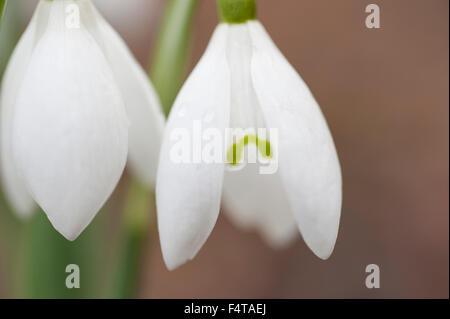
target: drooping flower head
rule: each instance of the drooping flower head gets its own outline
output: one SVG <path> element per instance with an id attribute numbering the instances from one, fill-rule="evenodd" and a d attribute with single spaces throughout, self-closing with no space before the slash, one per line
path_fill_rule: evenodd
<path id="1" fill-rule="evenodd" d="M 273 246 L 283 246 L 290 242 L 299 231 L 306 243 L 319 258 L 327 259 L 332 252 L 337 237 L 342 199 L 340 167 L 333 140 L 324 117 L 316 101 L 303 80 L 280 52 L 256 17 L 255 0 L 218 0 L 221 22 L 216 29 L 205 53 L 185 84 L 175 102 L 167 124 L 162 146 L 157 182 L 157 199 L 159 231 L 164 259 L 169 269 L 174 269 L 194 257 L 210 235 L 219 214 L 221 199 L 224 193 L 225 210 L 238 225 L 257 229 Z M 180 141 L 176 137 L 179 132 L 195 130 L 196 123 L 200 123 L 203 132 L 215 130 L 223 131 L 224 141 L 222 162 L 173 161 Z M 243 158 L 244 150 L 254 148 L 259 155 L 276 163 L 275 169 L 263 173 L 258 164 Z M 227 129 L 238 129 L 244 132 L 237 138 L 227 138 Z M 200 148 L 194 145 L 191 150 L 195 155 Z"/>
<path id="2" fill-rule="evenodd" d="M 4 77 L 1 93 L 1 169 L 3 186 L 11 204 L 20 215 L 27 216 L 32 213 L 35 201 L 45 211 L 54 227 L 68 239 L 74 240 L 90 222 L 111 194 L 121 175 L 129 155 L 131 169 L 148 187 L 154 185 L 163 119 L 158 99 L 145 73 L 132 56 L 122 39 L 100 15 L 89 0 L 41 0 L 29 25 L 13 53 Z"/>

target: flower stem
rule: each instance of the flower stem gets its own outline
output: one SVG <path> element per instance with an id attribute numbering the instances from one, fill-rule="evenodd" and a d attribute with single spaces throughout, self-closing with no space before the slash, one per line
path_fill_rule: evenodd
<path id="1" fill-rule="evenodd" d="M 256 5 L 255 0 L 217 0 L 218 9 L 219 13 L 220 21 L 224 23 L 228 23 L 235 24 L 244 23 L 249 20 L 253 20 L 256 19 Z"/>
<path id="2" fill-rule="evenodd" d="M 145 240 L 153 227 L 156 213 L 154 198 L 148 188 L 135 179 L 132 179 L 128 188 L 128 192 L 125 205 L 125 212 L 123 218 L 123 228 L 120 240 L 119 254 L 119 258 L 111 292 L 111 298 L 135 298 L 138 288 L 138 280 L 141 268 L 141 262 L 143 258 Z"/>
<path id="3" fill-rule="evenodd" d="M 18 42 L 22 30 L 17 22 L 19 20 L 20 10 L 19 6 L 16 0 L 12 2 L 8 2 L 7 15 L 5 13 L 6 10 L 3 11 L 3 19 L 1 19 L 2 14 L 0 13 L 0 68 L 0 82 L 7 65 L 7 64 L 17 42 Z M 2 6 L 5 6 L 6 2 L 3 2 Z M 2 10 L 0 7 L 0 11 Z"/>
<path id="4" fill-rule="evenodd" d="M 4 10 L 6 6 L 7 0 L 0 0 L 0 26 L 1 28 L 1 24 L 3 16 L 5 10 Z"/>
<path id="5" fill-rule="evenodd" d="M 188 55 L 189 37 L 191 31 L 193 15 L 197 4 L 197 0 L 170 0 L 167 6 L 159 35 L 151 69 L 151 76 L 156 89 L 159 94 L 165 114 L 168 115 L 175 98 L 181 86 L 185 74 Z"/>

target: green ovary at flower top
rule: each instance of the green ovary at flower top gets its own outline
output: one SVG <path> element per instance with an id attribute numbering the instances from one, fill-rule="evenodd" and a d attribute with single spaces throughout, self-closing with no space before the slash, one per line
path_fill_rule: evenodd
<path id="1" fill-rule="evenodd" d="M 179 93 L 167 123 L 168 132 L 163 140 L 156 189 L 159 232 L 164 259 L 168 269 L 173 269 L 194 258 L 211 233 L 218 216 L 223 192 L 229 209 L 225 210 L 238 225 L 257 230 L 271 245 L 279 247 L 288 244 L 300 232 L 307 245 L 319 258 L 326 259 L 332 254 L 338 233 L 342 196 L 342 181 L 339 161 L 331 134 L 319 106 L 304 81 L 281 53 L 256 17 L 255 0 L 218 0 L 220 21 L 203 56 Z M 276 169 L 265 175 L 254 169 L 255 165 L 245 165 L 239 170 L 225 170 L 226 163 L 200 163 L 193 165 L 179 165 L 170 160 L 171 149 L 176 142 L 170 139 L 172 129 L 192 127 L 194 122 L 204 118 L 208 114 L 207 126 L 222 130 L 227 128 L 246 129 L 277 129 L 277 153 L 271 161 L 277 162 Z M 257 136 L 246 136 L 227 150 L 227 163 L 232 165 L 238 162 L 246 144 L 257 142 Z M 273 152 L 268 144 L 264 153 L 269 156 Z"/>
<path id="2" fill-rule="evenodd" d="M 220 20 L 221 22 L 230 23 L 243 23 L 249 20 L 256 20 L 256 7 L 255 0 L 217 0 Z"/>

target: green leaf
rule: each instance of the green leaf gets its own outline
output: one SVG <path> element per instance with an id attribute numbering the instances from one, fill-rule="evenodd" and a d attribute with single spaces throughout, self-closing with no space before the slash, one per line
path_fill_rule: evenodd
<path id="1" fill-rule="evenodd" d="M 23 281 L 24 297 L 29 298 L 98 298 L 100 273 L 105 271 L 106 265 L 100 264 L 105 261 L 102 255 L 101 239 L 104 234 L 100 231 L 98 217 L 81 235 L 78 239 L 72 242 L 68 241 L 55 230 L 42 210 L 38 210 L 26 226 L 24 259 L 22 260 L 24 277 Z M 66 285 L 66 278 L 71 274 L 66 272 L 66 267 L 72 263 L 80 267 L 80 288 L 69 289 Z"/>

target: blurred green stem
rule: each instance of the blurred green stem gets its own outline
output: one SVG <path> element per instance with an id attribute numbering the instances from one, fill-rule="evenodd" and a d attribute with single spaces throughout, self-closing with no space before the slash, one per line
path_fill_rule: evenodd
<path id="1" fill-rule="evenodd" d="M 3 19 L 4 9 L 5 9 L 7 0 L 0 0 L 0 26 L 1 28 L 2 17 Z"/>
<path id="2" fill-rule="evenodd" d="M 197 0 L 170 0 L 167 6 L 159 35 L 152 65 L 151 66 L 151 76 L 156 89 L 159 94 L 166 117 L 182 84 L 186 68 L 190 35 L 193 17 L 197 2 Z"/>
<path id="3" fill-rule="evenodd" d="M 131 298 L 135 297 L 138 287 L 138 280 L 140 272 L 140 268 L 144 250 L 143 249 L 147 236 L 154 223 L 150 220 L 154 220 L 155 212 L 155 203 L 150 190 L 135 179 L 132 179 L 129 186 L 127 197 L 124 209 L 123 227 L 119 245 L 119 258 L 115 278 L 113 277 L 112 298 Z"/>

